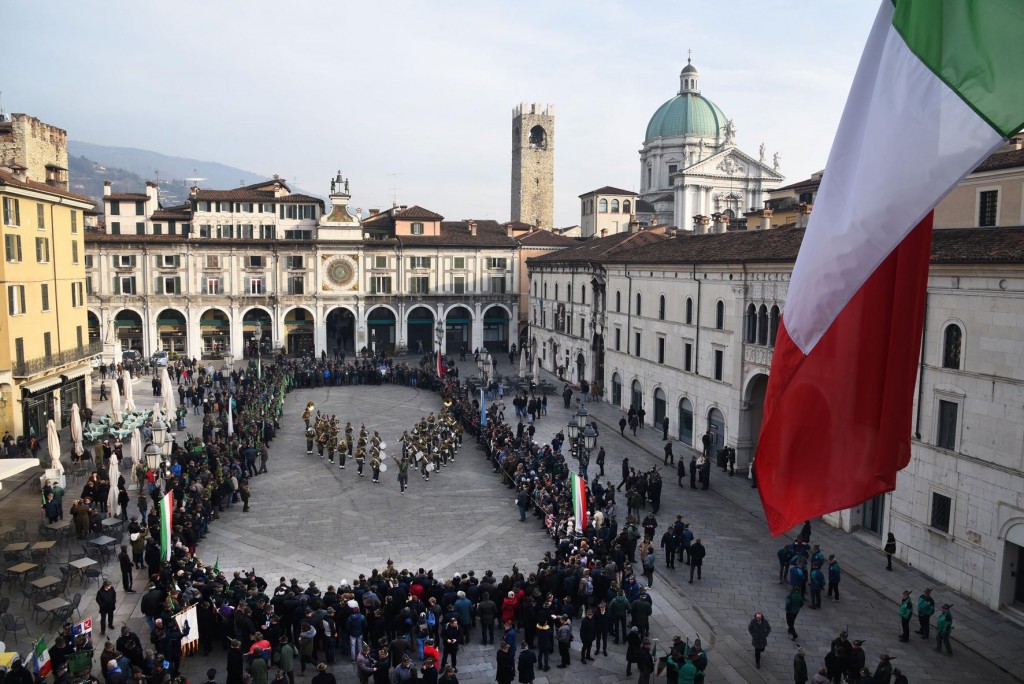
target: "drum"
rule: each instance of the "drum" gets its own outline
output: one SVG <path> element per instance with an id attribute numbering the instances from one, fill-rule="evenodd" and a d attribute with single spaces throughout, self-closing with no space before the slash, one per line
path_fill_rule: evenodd
<path id="1" fill-rule="evenodd" d="M 379 444 L 379 449 L 382 451 L 384 451 L 387 447 L 386 443 L 382 441 Z"/>
<path id="2" fill-rule="evenodd" d="M 382 462 L 379 467 L 380 472 L 387 472 L 387 464 L 383 462 Z"/>
<path id="3" fill-rule="evenodd" d="M 435 466 L 433 462 L 426 464 L 426 471 L 428 472 L 432 472 L 435 470 Z"/>
<path id="4" fill-rule="evenodd" d="M 421 460 L 424 456 L 423 452 L 422 451 L 418 451 L 417 453 L 416 451 L 415 457 L 416 461 L 417 461 Z"/>

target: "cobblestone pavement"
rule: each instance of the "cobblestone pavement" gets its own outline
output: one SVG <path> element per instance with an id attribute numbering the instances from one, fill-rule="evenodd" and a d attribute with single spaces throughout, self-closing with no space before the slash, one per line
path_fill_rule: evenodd
<path id="1" fill-rule="evenodd" d="M 707 682 L 789 682 L 797 643 L 807 648 L 809 666 L 818 666 L 834 636 L 843 628 L 864 641 L 870 667 L 881 652 L 891 653 L 913 682 L 954 682 L 970 678 L 986 682 L 1022 681 L 1021 650 L 1024 632 L 995 613 L 947 592 L 909 567 L 885 573 L 883 554 L 857 537 L 814 524 L 813 541 L 838 556 L 845 570 L 842 603 L 825 602 L 822 611 L 803 610 L 797 622 L 799 642 L 787 639 L 783 611 L 784 589 L 778 584 L 775 551 L 782 542 L 768 537 L 756 493 L 742 477 L 729 478 L 714 469 L 710 492 L 675 487 L 675 477 L 665 471 L 665 492 L 659 519 L 663 527 L 681 513 L 708 547 L 703 579 L 690 586 L 682 563 L 674 570 L 659 567 L 652 590 L 655 602 L 651 633 L 667 645 L 674 634 L 702 637 L 711 661 Z M 323 410 L 381 433 L 391 452 L 398 452 L 397 436 L 419 416 L 438 408 L 438 397 L 428 392 L 392 386 L 297 390 L 288 396 L 283 428 L 272 445 L 269 473 L 253 479 L 252 512 L 243 514 L 239 505 L 222 514 L 199 549 L 202 557 L 228 571 L 253 567 L 273 586 L 279 576 L 314 579 L 321 587 L 368 572 L 392 557 L 398 567 L 433 567 L 439 577 L 471 569 L 507 572 L 515 562 L 524 570 L 531 569 L 552 545 L 533 517 L 521 524 L 511 495 L 468 439 L 456 461 L 426 482 L 414 474 L 407 494 L 400 496 L 393 469 L 373 485 L 368 466 L 360 479 L 351 461 L 345 471 L 306 454 L 300 414 L 309 399 Z M 955 603 L 954 657 L 950 658 L 931 651 L 934 645 L 915 638 L 908 644 L 899 644 L 896 608 L 901 589 L 910 589 L 915 597 L 924 586 L 935 586 L 936 601 Z M 618 410 L 605 404 L 588 403 L 608 455 L 606 473 L 616 483 L 623 455 L 637 468 L 661 464 L 662 439 L 648 426 L 636 438 L 617 435 Z M 571 669 L 546 672 L 536 682 L 627 682 L 622 646 L 611 646 L 608 657 L 583 666 L 575 656 Z M 0 499 L 0 516 L 5 522 L 24 517 L 32 528 L 40 518 L 37 494 L 8 481 Z M 493 681 L 493 649 L 472 644 L 460 652 L 459 681 Z M 761 669 L 756 671 L 746 625 L 756 610 L 762 610 L 774 628 Z M 549 398 L 549 415 L 538 421 L 538 439 L 550 439 L 569 419 L 559 396 Z M 137 607 L 142 594 L 119 594 L 117 617 L 146 638 L 147 632 Z M 210 658 L 187 658 L 183 669 L 191 681 L 201 681 L 208 666 L 224 671 L 224 657 L 216 651 Z M 14 594 L 12 610 L 26 616 L 35 635 L 47 633 Z M 83 614 L 95 614 L 94 587 L 72 588 L 84 594 Z M 356 681 L 351 665 L 343 662 L 334 669 L 340 681 Z M 104 569 L 118 587 L 116 567 L 110 562 Z M 137 396 L 148 395 L 144 378 L 138 380 Z M 470 362 L 459 365 L 464 376 L 476 371 Z M 189 415 L 187 426 L 195 431 L 199 417 Z M 72 496 L 81 483 L 68 483 Z M 510 404 L 506 419 L 515 421 Z"/>

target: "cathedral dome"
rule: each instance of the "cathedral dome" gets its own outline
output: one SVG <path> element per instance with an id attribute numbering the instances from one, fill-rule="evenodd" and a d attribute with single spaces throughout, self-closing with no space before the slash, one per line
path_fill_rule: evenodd
<path id="1" fill-rule="evenodd" d="M 699 73 L 689 60 L 687 64 L 680 73 L 680 88 L 678 94 L 660 107 L 651 118 L 646 131 L 645 142 L 649 142 L 658 137 L 677 137 L 692 136 L 716 138 L 724 136 L 728 119 L 718 106 L 699 93 L 698 82 Z"/>

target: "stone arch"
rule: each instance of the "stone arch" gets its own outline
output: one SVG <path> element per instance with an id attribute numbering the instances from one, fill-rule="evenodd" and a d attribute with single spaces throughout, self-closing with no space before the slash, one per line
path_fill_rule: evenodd
<path id="1" fill-rule="evenodd" d="M 614 406 L 621 407 L 622 403 L 622 382 L 620 374 L 616 371 L 612 376 L 611 401 Z"/>
<path id="2" fill-rule="evenodd" d="M 547 133 L 543 126 L 537 124 L 530 129 L 529 142 L 530 147 L 543 149 L 547 147 L 548 143 L 548 138 Z"/>
<path id="3" fill-rule="evenodd" d="M 643 407 L 643 386 L 639 379 L 634 377 L 631 383 L 630 406 L 638 410 Z"/>
<path id="4" fill-rule="evenodd" d="M 307 307 L 298 305 L 287 308 L 283 313 L 283 319 L 285 335 L 285 345 L 288 353 L 294 356 L 317 353 L 315 346 L 315 314 Z"/>
<path id="5" fill-rule="evenodd" d="M 473 311 L 467 306 L 459 304 L 449 306 L 444 315 L 446 330 L 446 348 L 450 355 L 463 348 L 470 352 L 474 350 L 472 331 L 474 320 Z"/>
<path id="6" fill-rule="evenodd" d="M 100 319 L 100 315 L 90 309 L 87 313 L 87 321 L 88 339 L 90 343 L 101 341 L 103 336 L 102 333 Z"/>
<path id="7" fill-rule="evenodd" d="M 663 388 L 659 385 L 655 387 L 653 394 L 653 405 L 654 413 L 652 426 L 660 427 L 662 419 L 667 415 L 667 397 Z"/>
<path id="8" fill-rule="evenodd" d="M 156 318 L 157 347 L 169 353 L 182 354 L 188 354 L 188 323 L 186 314 L 174 307 L 169 307 L 158 311 Z"/>
<path id="9" fill-rule="evenodd" d="M 678 403 L 677 432 L 678 439 L 685 444 L 692 447 L 694 444 L 694 422 L 693 403 L 688 397 L 682 396 Z"/>
<path id="10" fill-rule="evenodd" d="M 134 350 L 144 355 L 144 340 L 143 317 L 142 313 L 131 307 L 121 308 L 113 317 L 113 320 L 118 351 Z"/>
<path id="11" fill-rule="evenodd" d="M 509 351 L 510 323 L 512 319 L 510 310 L 501 304 L 494 304 L 484 309 L 482 313 L 483 335 L 483 346 L 493 353 Z"/>
<path id="12" fill-rule="evenodd" d="M 243 355 L 248 358 L 272 352 L 275 339 L 273 315 L 264 307 L 260 306 L 252 306 L 242 310 Z M 259 340 L 257 347 L 257 336 Z"/>
<path id="13" fill-rule="evenodd" d="M 394 351 L 397 338 L 397 323 L 399 319 L 396 310 L 391 306 L 384 304 L 379 304 L 369 309 L 366 313 L 366 323 L 368 335 L 368 341 L 367 348 L 373 353 L 384 351 Z"/>
<path id="14" fill-rule="evenodd" d="M 410 308 L 406 313 L 407 345 L 410 352 L 421 353 L 421 351 L 433 351 L 436 343 L 435 333 L 436 313 L 430 306 L 418 305 Z"/>
<path id="15" fill-rule="evenodd" d="M 718 450 L 724 447 L 726 442 L 726 422 L 724 414 L 718 406 L 711 406 L 707 412 L 707 425 L 713 436 L 713 440 L 709 452 L 709 456 L 714 456 Z"/>
<path id="16" fill-rule="evenodd" d="M 355 346 L 357 323 L 357 316 L 354 308 L 344 305 L 337 305 L 327 311 L 325 322 L 327 330 L 327 342 L 328 348 L 345 352 L 356 352 Z"/>
<path id="17" fill-rule="evenodd" d="M 202 347 L 201 352 L 203 356 L 209 358 L 231 354 L 230 343 L 231 317 L 223 307 L 211 306 L 203 309 L 199 315 L 200 338 Z"/>

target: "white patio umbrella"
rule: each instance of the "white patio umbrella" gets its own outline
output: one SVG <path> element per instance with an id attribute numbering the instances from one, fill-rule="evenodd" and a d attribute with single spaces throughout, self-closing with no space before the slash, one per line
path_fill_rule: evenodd
<path id="1" fill-rule="evenodd" d="M 118 489 L 117 484 L 120 475 L 116 458 L 109 459 L 107 478 L 110 484 L 108 497 L 107 501 L 109 517 L 119 517 L 118 494 Z"/>
<path id="2" fill-rule="evenodd" d="M 47 429 L 47 446 L 50 456 L 52 469 L 64 470 L 60 460 L 60 444 L 56 426 L 54 421 L 51 419 L 47 421 L 46 431 Z"/>
<path id="3" fill-rule="evenodd" d="M 519 368 L 519 378 L 526 378 L 526 358 L 525 349 L 520 349 Z"/>
<path id="4" fill-rule="evenodd" d="M 535 383 L 539 383 L 540 362 L 540 358 L 538 354 L 534 354 L 533 357 L 533 370 L 532 368 L 533 382 Z"/>
<path id="5" fill-rule="evenodd" d="M 111 409 L 110 411 L 112 416 L 115 421 L 119 421 L 122 410 L 122 401 L 118 383 L 115 381 L 111 383 L 110 401 Z"/>
<path id="6" fill-rule="evenodd" d="M 131 437 L 130 454 L 131 461 L 133 468 L 141 462 L 143 452 L 142 437 L 139 428 L 135 428 L 132 433 Z"/>
<path id="7" fill-rule="evenodd" d="M 73 453 L 79 457 L 84 454 L 83 437 L 83 429 L 78 404 L 74 403 L 71 408 L 71 413 L 70 430 L 73 443 Z"/>
<path id="8" fill-rule="evenodd" d="M 124 376 L 125 398 L 124 407 L 126 411 L 136 411 L 136 406 L 134 402 L 134 393 L 131 373 L 129 371 L 125 371 Z"/>
<path id="9" fill-rule="evenodd" d="M 170 379 L 167 367 L 164 365 L 161 375 L 161 393 L 166 411 L 168 420 L 173 420 L 176 411 L 175 400 L 175 391 Z"/>

